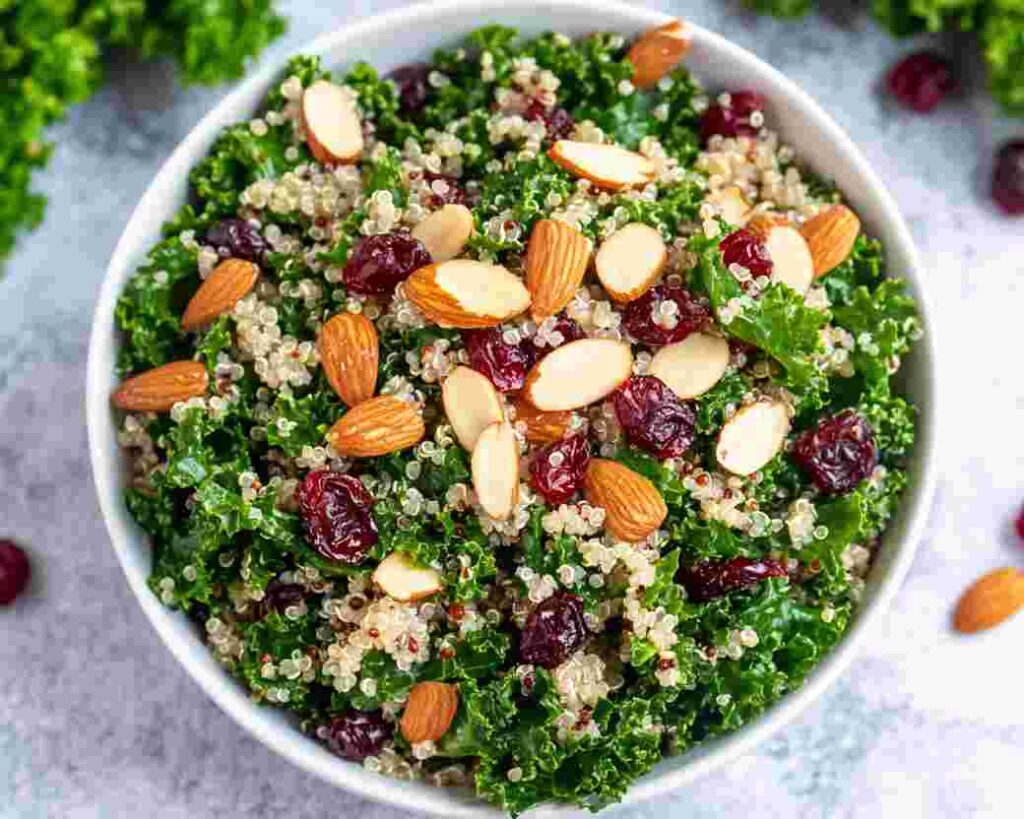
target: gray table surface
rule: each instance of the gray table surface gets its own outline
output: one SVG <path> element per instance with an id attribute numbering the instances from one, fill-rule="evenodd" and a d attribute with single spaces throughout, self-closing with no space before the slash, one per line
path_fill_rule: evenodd
<path id="1" fill-rule="evenodd" d="M 660 5 L 724 33 L 791 75 L 848 130 L 895 195 L 918 241 L 937 311 L 943 381 L 943 475 L 928 534 L 895 607 L 845 678 L 796 722 L 729 769 L 664 798 L 612 815 L 667 816 L 889 817 L 1021 816 L 1020 778 L 1024 765 L 1024 718 L 1019 676 L 1024 617 L 976 639 L 957 638 L 947 629 L 950 608 L 963 584 L 990 567 L 1023 562 L 1010 525 L 1024 494 L 1020 415 L 1024 402 L 1018 337 L 1024 266 L 1024 223 L 998 217 L 984 195 L 984 158 L 1010 125 L 995 121 L 975 78 L 961 97 L 927 118 L 896 112 L 876 96 L 880 72 L 903 48 L 861 18 L 836 16 L 787 25 L 753 17 L 720 0 Z M 95 503 L 87 462 L 82 402 L 86 337 L 97 288 L 109 255 L 136 200 L 174 145 L 226 89 L 176 91 L 164 71 L 114 68 L 115 85 L 78 110 L 53 132 L 58 148 L 39 184 L 51 199 L 44 226 L 21 243 L 0 286 L 0 533 L 29 545 L 37 572 L 30 596 L 0 615 L 0 816 L 10 817 L 391 816 L 399 813 L 339 791 L 289 766 L 241 730 L 211 704 L 160 644 L 123 583 Z M 350 20 L 398 2 L 280 2 L 291 21 L 290 33 L 264 59 Z"/>

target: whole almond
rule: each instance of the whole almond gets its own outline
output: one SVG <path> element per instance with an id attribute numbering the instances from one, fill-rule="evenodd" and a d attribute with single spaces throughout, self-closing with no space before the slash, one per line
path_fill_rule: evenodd
<path id="1" fill-rule="evenodd" d="M 339 455 L 350 457 L 376 457 L 413 446 L 424 437 L 425 429 L 422 417 L 414 405 L 393 395 L 386 395 L 366 400 L 353 407 L 332 426 L 327 435 L 328 440 Z"/>
<path id="2" fill-rule="evenodd" d="M 953 625 L 960 633 L 973 633 L 994 627 L 1010 617 L 1024 606 L 1024 572 L 1012 567 L 1004 567 L 989 572 L 976 581 L 963 593 L 954 612 Z"/>
<path id="3" fill-rule="evenodd" d="M 805 223 L 800 231 L 809 247 L 813 261 L 815 278 L 823 276 L 845 261 L 849 257 L 860 231 L 860 221 L 854 212 L 842 204 L 835 204 L 820 212 Z"/>
<path id="4" fill-rule="evenodd" d="M 474 230 L 474 222 L 472 212 L 463 204 L 447 204 L 426 217 L 412 229 L 411 236 L 422 243 L 430 254 L 435 264 L 447 261 L 459 255 L 462 251 Z"/>
<path id="5" fill-rule="evenodd" d="M 457 685 L 431 681 L 418 682 L 411 688 L 400 724 L 400 731 L 405 740 L 411 744 L 439 740 L 448 730 L 458 710 L 459 698 Z"/>
<path id="6" fill-rule="evenodd" d="M 224 313 L 231 310 L 239 300 L 253 290 L 259 275 L 259 268 L 252 262 L 234 258 L 229 258 L 219 263 L 209 274 L 189 301 L 182 316 L 181 323 L 183 330 L 190 331 L 208 323 Z"/>
<path id="7" fill-rule="evenodd" d="M 112 395 L 112 402 L 120 409 L 131 412 L 167 412 L 178 402 L 205 395 L 208 387 L 208 373 L 203 363 L 194 361 L 177 361 L 143 372 L 124 381 Z"/>
<path id="8" fill-rule="evenodd" d="M 545 444 L 557 441 L 564 437 L 570 426 L 573 416 L 572 411 L 543 411 L 536 408 L 521 397 L 515 397 L 513 404 L 515 415 L 515 424 L 518 428 L 522 424 L 526 440 L 532 443 Z"/>
<path id="9" fill-rule="evenodd" d="M 584 486 L 586 498 L 592 505 L 604 508 L 606 513 L 605 526 L 610 533 L 620 540 L 628 542 L 641 541 L 657 529 L 667 516 L 667 507 L 655 486 L 647 479 L 617 461 L 597 458 L 590 461 L 585 477 Z"/>
<path id="10" fill-rule="evenodd" d="M 347 406 L 352 407 L 373 396 L 378 372 L 379 345 L 377 332 L 372 322 L 361 313 L 344 312 L 331 317 L 322 327 L 318 337 L 318 344 L 321 361 L 327 379 L 340 398 Z"/>
<path id="11" fill-rule="evenodd" d="M 590 241 L 574 228 L 560 221 L 545 219 L 537 222 L 530 233 L 525 262 L 525 273 L 526 285 L 531 295 L 531 315 L 536 323 L 557 313 L 565 307 L 575 294 L 585 274 L 591 253 Z"/>
<path id="12" fill-rule="evenodd" d="M 689 50 L 690 44 L 689 34 L 683 21 L 677 19 L 658 27 L 647 30 L 634 43 L 628 53 L 627 58 L 634 68 L 633 85 L 639 88 L 649 88 L 655 84 L 678 64 Z"/>

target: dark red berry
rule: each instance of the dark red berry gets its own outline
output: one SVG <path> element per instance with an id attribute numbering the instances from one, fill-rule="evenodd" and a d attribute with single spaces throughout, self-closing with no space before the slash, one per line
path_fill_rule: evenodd
<path id="1" fill-rule="evenodd" d="M 820 419 L 815 426 L 807 430 L 798 437 L 793 448 L 793 458 L 810 476 L 815 486 L 822 492 L 828 494 L 843 494 L 852 491 L 860 482 L 871 474 L 878 462 L 878 455 L 872 431 L 865 420 L 852 410 L 845 410 L 837 415 Z"/>
<path id="2" fill-rule="evenodd" d="M 466 192 L 460 185 L 456 177 L 446 174 L 424 171 L 423 179 L 432 192 L 427 201 L 431 207 L 438 208 L 446 204 L 465 204 L 467 199 Z"/>
<path id="3" fill-rule="evenodd" d="M 705 304 L 696 300 L 685 288 L 679 285 L 666 284 L 654 287 L 627 305 L 623 312 L 622 325 L 632 338 L 639 342 L 652 346 L 659 346 L 680 341 L 709 321 L 710 312 Z M 672 303 L 676 307 L 665 307 L 665 303 Z"/>
<path id="4" fill-rule="evenodd" d="M 700 137 L 706 143 L 711 136 L 718 135 L 725 137 L 755 136 L 762 127 L 751 123 L 751 115 L 756 111 L 764 112 L 766 100 L 759 94 L 752 91 L 736 91 L 730 93 L 730 100 L 728 106 L 717 103 L 710 105 L 700 118 Z"/>
<path id="5" fill-rule="evenodd" d="M 296 605 L 304 599 L 305 591 L 300 584 L 288 584 L 275 579 L 269 582 L 261 602 L 261 610 L 264 617 L 271 612 L 283 613 L 289 607 Z"/>
<path id="6" fill-rule="evenodd" d="M 1011 215 L 1019 215 L 1024 213 L 1024 138 L 1008 142 L 1000 148 L 995 157 L 992 180 L 992 196 L 1003 211 Z"/>
<path id="7" fill-rule="evenodd" d="M 528 121 L 539 121 L 544 123 L 547 134 L 547 139 L 553 142 L 558 140 L 570 138 L 575 127 L 575 122 L 571 115 L 563 108 L 556 106 L 549 108 L 545 107 L 539 100 L 533 100 L 524 113 L 524 118 Z"/>
<path id="8" fill-rule="evenodd" d="M 889 91 L 903 106 L 924 114 L 934 109 L 948 93 L 955 89 L 956 83 L 950 62 L 943 57 L 932 52 L 922 51 L 904 57 L 893 66 L 887 75 L 886 84 Z"/>
<path id="9" fill-rule="evenodd" d="M 582 600 L 574 595 L 560 592 L 538 604 L 529 615 L 520 635 L 519 656 L 522 663 L 538 665 L 550 670 L 561 664 L 583 644 L 588 634 L 583 614 Z"/>
<path id="10" fill-rule="evenodd" d="M 523 340 L 513 344 L 505 340 L 504 331 L 499 327 L 463 331 L 463 338 L 469 357 L 471 367 L 489 378 L 497 389 L 503 392 L 519 390 L 524 386 L 527 372 L 532 363 L 532 343 Z"/>
<path id="11" fill-rule="evenodd" d="M 348 760 L 360 762 L 369 756 L 378 756 L 385 744 L 392 739 L 394 732 L 393 725 L 387 722 L 379 711 L 362 711 L 351 709 L 342 715 L 334 717 L 327 725 L 321 727 L 317 733 L 326 743 L 332 752 Z"/>
<path id="12" fill-rule="evenodd" d="M 429 91 L 428 78 L 431 67 L 423 62 L 401 66 L 392 71 L 387 77 L 395 83 L 398 95 L 400 111 L 405 114 L 415 114 L 420 112 L 425 105 Z"/>
<path id="13" fill-rule="evenodd" d="M 358 564 L 378 539 L 377 526 L 372 514 L 373 498 L 357 477 L 336 473 L 326 470 L 309 472 L 296 492 L 307 539 L 319 553 L 330 559 L 349 564 Z"/>
<path id="14" fill-rule="evenodd" d="M 389 233 L 368 236 L 359 240 L 353 249 L 343 271 L 343 282 L 352 293 L 368 296 L 386 296 L 391 294 L 396 286 L 417 269 L 432 263 L 432 258 L 422 243 L 402 230 Z"/>
<path id="15" fill-rule="evenodd" d="M 30 578 L 31 571 L 27 556 L 23 550 L 12 541 L 0 538 L 0 605 L 7 605 L 13 602 L 25 589 Z"/>
<path id="16" fill-rule="evenodd" d="M 773 264 L 765 244 L 758 236 L 746 229 L 741 229 L 729 234 L 721 240 L 719 247 L 726 267 L 734 263 L 746 268 L 754 277 L 766 277 L 771 275 L 773 268 Z"/>
<path id="17" fill-rule="evenodd" d="M 537 451 L 530 466 L 531 483 L 549 505 L 555 506 L 567 502 L 582 486 L 585 472 L 590 460 L 589 446 L 585 435 L 574 435 L 548 445 Z"/>
<path id="18" fill-rule="evenodd" d="M 1017 516 L 1015 522 L 1015 528 L 1017 535 L 1020 539 L 1024 540 L 1024 507 L 1022 507 Z"/>
<path id="19" fill-rule="evenodd" d="M 689 597 L 696 602 L 703 602 L 719 597 L 736 590 L 748 588 L 770 577 L 787 577 L 787 572 L 783 565 L 772 559 L 754 559 L 742 557 L 737 557 L 725 560 L 705 560 L 691 566 L 682 568 L 676 578 L 685 588 Z"/>
<path id="20" fill-rule="evenodd" d="M 655 376 L 632 376 L 612 394 L 612 402 L 617 419 L 628 441 L 661 459 L 681 456 L 693 442 L 696 420 L 696 410 L 691 402 L 685 402 L 678 398 L 667 385 Z"/>
<path id="21" fill-rule="evenodd" d="M 203 241 L 216 249 L 221 256 L 244 259 L 251 261 L 259 261 L 269 249 L 269 245 L 254 224 L 248 220 L 237 218 L 226 218 L 208 228 Z"/>

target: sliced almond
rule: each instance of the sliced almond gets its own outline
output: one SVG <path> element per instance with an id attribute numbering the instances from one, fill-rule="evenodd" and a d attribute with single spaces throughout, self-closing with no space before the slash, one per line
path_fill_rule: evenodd
<path id="1" fill-rule="evenodd" d="M 412 229 L 411 235 L 423 244 L 435 263 L 445 262 L 456 257 L 461 253 L 474 230 L 474 223 L 472 213 L 466 206 L 459 204 L 447 204 L 433 212 Z"/>
<path id="2" fill-rule="evenodd" d="M 322 164 L 351 164 L 360 158 L 364 145 L 361 120 L 352 95 L 347 89 L 325 80 L 318 80 L 304 90 L 301 103 L 301 119 L 308 147 L 314 158 Z"/>
<path id="3" fill-rule="evenodd" d="M 666 246 L 657 230 L 643 223 L 629 223 L 603 241 L 595 256 L 595 270 L 602 285 L 615 302 L 624 303 L 636 299 L 651 287 L 663 270 L 668 257 Z"/>
<path id="4" fill-rule="evenodd" d="M 212 321 L 224 313 L 232 310 L 236 303 L 253 289 L 259 276 L 259 269 L 254 263 L 241 259 L 229 258 L 219 263 L 209 274 L 189 301 L 182 316 L 181 325 L 185 331 L 191 331 Z"/>
<path id="5" fill-rule="evenodd" d="M 596 458 L 590 461 L 585 477 L 584 486 L 586 498 L 593 505 L 603 508 L 606 513 L 605 526 L 610 533 L 620 540 L 628 542 L 641 541 L 657 529 L 667 516 L 667 508 L 656 487 L 647 479 L 617 461 Z"/>
<path id="6" fill-rule="evenodd" d="M 318 346 L 322 365 L 327 379 L 346 406 L 352 407 L 373 396 L 378 372 L 379 345 L 377 333 L 373 323 L 361 313 L 344 312 L 331 317 L 322 327 L 318 337 Z"/>
<path id="7" fill-rule="evenodd" d="M 562 439 L 569 429 L 574 415 L 569 411 L 545 411 L 539 410 L 521 397 L 517 397 L 513 404 L 517 429 L 521 424 L 527 441 L 531 443 L 546 444 Z"/>
<path id="8" fill-rule="evenodd" d="M 860 231 L 860 221 L 854 212 L 842 204 L 836 204 L 820 212 L 805 223 L 800 231 L 808 246 L 813 260 L 814 277 L 818 278 L 826 274 L 842 263 L 849 257 Z"/>
<path id="9" fill-rule="evenodd" d="M 763 239 L 772 263 L 772 271 L 771 280 L 786 284 L 800 294 L 806 293 L 814 279 L 814 264 L 809 247 L 800 232 L 781 217 L 766 215 L 751 219 L 747 227 Z"/>
<path id="10" fill-rule="evenodd" d="M 426 317 L 440 326 L 464 329 L 495 326 L 524 312 L 530 306 L 530 294 L 521 280 L 502 266 L 474 260 L 462 259 L 430 265 L 416 270 L 404 283 L 404 293 L 423 313 Z"/>
<path id="11" fill-rule="evenodd" d="M 519 448 L 512 425 L 504 420 L 488 426 L 480 435 L 471 455 L 471 470 L 474 488 L 480 505 L 489 516 L 498 520 L 507 519 L 518 502 L 519 488 Z"/>
<path id="12" fill-rule="evenodd" d="M 646 184 L 655 176 L 655 169 L 650 160 L 640 154 L 612 145 L 566 140 L 558 140 L 548 152 L 549 158 L 564 169 L 575 175 L 589 180 L 597 187 L 613 191 Z"/>
<path id="13" fill-rule="evenodd" d="M 632 370 L 633 358 L 629 343 L 612 339 L 586 338 L 565 344 L 555 349 L 533 366 L 527 377 L 523 394 L 536 409 L 547 411 L 571 410 L 589 405 L 606 397 L 628 378 Z"/>
<path id="14" fill-rule="evenodd" d="M 332 426 L 327 435 L 328 440 L 338 454 L 347 457 L 376 457 L 413 446 L 424 437 L 425 427 L 421 416 L 414 404 L 392 395 L 383 395 L 363 401 L 352 408 Z"/>
<path id="15" fill-rule="evenodd" d="M 954 627 L 962 633 L 973 633 L 991 628 L 1003 622 L 1024 607 L 1024 572 L 1012 567 L 1004 567 L 990 572 L 978 579 L 963 593 L 954 612 L 953 621 Z"/>
<path id="16" fill-rule="evenodd" d="M 177 361 L 143 372 L 124 381 L 112 395 L 112 403 L 121 410 L 132 412 L 167 412 L 178 402 L 205 395 L 208 387 L 208 373 L 203 363 L 194 361 Z"/>
<path id="17" fill-rule="evenodd" d="M 466 366 L 457 366 L 442 384 L 442 399 L 445 413 L 461 445 L 467 450 L 472 452 L 483 430 L 504 419 L 502 399 L 488 377 Z"/>
<path id="18" fill-rule="evenodd" d="M 695 331 L 679 342 L 667 345 L 658 350 L 651 361 L 650 372 L 666 384 L 681 399 L 690 399 L 702 395 L 718 383 L 728 367 L 730 356 L 729 346 L 725 339 Z"/>
<path id="19" fill-rule="evenodd" d="M 536 222 L 530 233 L 525 262 L 525 275 L 526 285 L 531 295 L 531 316 L 537 323 L 557 313 L 571 300 L 582 281 L 588 265 L 591 251 L 590 241 L 574 228 L 560 221 L 546 219 Z"/>
<path id="20" fill-rule="evenodd" d="M 635 41 L 628 53 L 627 58 L 634 68 L 632 84 L 638 88 L 648 88 L 654 85 L 680 62 L 690 48 L 690 37 L 686 24 L 681 20 L 677 19 L 658 27 L 647 30 Z"/>
<path id="21" fill-rule="evenodd" d="M 410 690 L 400 724 L 400 732 L 407 742 L 414 744 L 441 739 L 448 730 L 458 710 L 459 699 L 457 686 L 432 680 L 416 683 Z"/>
<path id="22" fill-rule="evenodd" d="M 392 552 L 379 563 L 372 576 L 374 583 L 387 595 L 397 601 L 409 602 L 422 600 L 440 591 L 443 586 L 442 579 L 439 573 L 431 567 L 418 565 L 408 554 L 401 552 Z"/>
<path id="23" fill-rule="evenodd" d="M 730 419 L 726 422 L 720 431 L 716 448 L 716 455 L 719 465 L 736 475 L 745 476 L 756 472 L 770 461 L 782 448 L 790 427 L 789 414 L 784 404 L 777 402 L 760 401 L 743 407 Z"/>
<path id="24" fill-rule="evenodd" d="M 706 201 L 713 205 L 726 222 L 737 227 L 745 225 L 752 211 L 752 207 L 745 197 L 742 191 L 738 186 L 732 185 L 715 191 L 706 197 Z"/>

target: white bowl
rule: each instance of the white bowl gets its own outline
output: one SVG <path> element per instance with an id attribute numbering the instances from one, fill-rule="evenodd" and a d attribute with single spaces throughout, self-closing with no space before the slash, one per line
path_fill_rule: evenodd
<path id="1" fill-rule="evenodd" d="M 746 751 L 793 718 L 839 676 L 885 610 L 904 577 L 925 523 L 936 478 L 934 350 L 924 285 L 909 232 L 888 193 L 851 141 L 814 101 L 781 74 L 745 50 L 700 27 L 692 26 L 693 44 L 685 64 L 710 88 L 753 88 L 769 99 L 770 119 L 806 163 L 835 180 L 870 232 L 885 242 L 890 273 L 906 278 L 921 307 L 927 333 L 905 364 L 905 389 L 920 409 L 919 434 L 910 470 L 913 478 L 871 574 L 866 597 L 845 639 L 818 667 L 805 684 L 747 727 L 662 763 L 635 784 L 623 802 L 644 800 L 695 780 Z M 131 587 L 161 639 L 209 696 L 241 725 L 288 760 L 334 784 L 368 797 L 411 809 L 450 816 L 495 815 L 496 811 L 468 794 L 385 778 L 330 754 L 315 741 L 301 734 L 280 710 L 254 705 L 240 686 L 219 666 L 184 616 L 166 609 L 145 585 L 150 567 L 150 548 L 122 502 L 122 468 L 108 396 L 115 385 L 116 336 L 113 310 L 120 291 L 160 235 L 160 227 L 186 199 L 188 170 L 203 158 L 223 127 L 251 117 L 280 76 L 283 60 L 242 82 L 191 131 L 159 171 L 134 212 L 116 248 L 103 283 L 92 328 L 87 375 L 87 418 L 92 466 L 100 504 L 116 552 Z M 577 36 L 601 29 L 633 34 L 667 19 L 664 14 L 605 0 L 444 0 L 402 9 L 360 21 L 309 43 L 298 52 L 321 55 L 329 66 L 342 66 L 362 58 L 383 71 L 430 54 L 433 48 L 458 42 L 462 36 L 484 23 L 512 24 L 528 35 L 551 29 Z"/>

